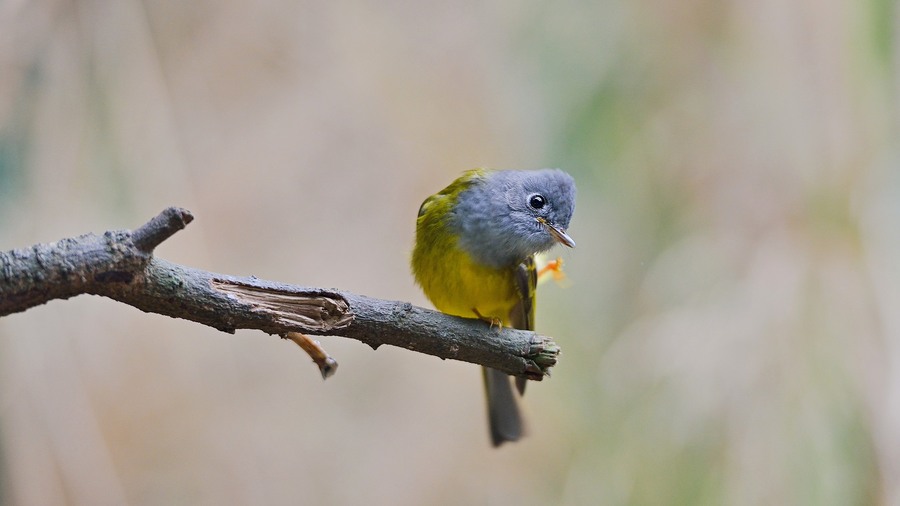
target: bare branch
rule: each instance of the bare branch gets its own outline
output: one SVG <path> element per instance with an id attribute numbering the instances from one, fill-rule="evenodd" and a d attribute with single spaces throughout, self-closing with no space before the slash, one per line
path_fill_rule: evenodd
<path id="1" fill-rule="evenodd" d="M 339 290 L 305 287 L 261 280 L 254 277 L 239 277 L 213 273 L 172 263 L 152 256 L 152 249 L 193 220 L 191 213 L 180 208 L 169 208 L 135 231 L 109 231 L 100 236 L 89 234 L 27 249 L 0 252 L 0 317 L 25 310 L 52 300 L 87 294 L 106 296 L 145 311 L 193 321 L 230 333 L 238 329 L 255 329 L 282 336 L 290 332 L 318 335 L 335 335 L 359 340 L 375 348 L 387 344 L 444 358 L 466 361 L 501 370 L 510 374 L 540 380 L 556 362 L 559 349 L 551 339 L 529 331 L 491 328 L 479 320 L 461 318 L 414 306 L 409 303 L 376 299 Z"/>

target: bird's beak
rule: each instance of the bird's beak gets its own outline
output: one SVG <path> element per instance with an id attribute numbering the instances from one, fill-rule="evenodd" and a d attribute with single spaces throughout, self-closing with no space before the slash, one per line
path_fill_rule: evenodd
<path id="1" fill-rule="evenodd" d="M 558 242 L 568 247 L 573 248 L 575 247 L 575 242 L 563 229 L 553 224 L 540 216 L 537 220 L 546 227 L 551 236 Z"/>

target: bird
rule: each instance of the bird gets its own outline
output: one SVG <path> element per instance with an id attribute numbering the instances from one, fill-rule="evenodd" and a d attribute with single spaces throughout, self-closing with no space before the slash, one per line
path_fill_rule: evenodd
<path id="1" fill-rule="evenodd" d="M 419 209 L 411 265 L 414 278 L 432 304 L 443 313 L 486 321 L 492 326 L 534 330 L 535 295 L 538 275 L 534 256 L 558 244 L 574 248 L 576 243 L 566 232 L 574 212 L 576 191 L 574 178 L 560 169 L 518 170 L 471 169 L 467 171 L 439 192 L 426 198 Z M 491 442 L 496 447 L 506 442 L 518 441 L 524 434 L 524 423 L 508 374 L 494 369 L 483 368 Z M 524 395 L 525 379 L 515 378 L 519 393 Z"/>

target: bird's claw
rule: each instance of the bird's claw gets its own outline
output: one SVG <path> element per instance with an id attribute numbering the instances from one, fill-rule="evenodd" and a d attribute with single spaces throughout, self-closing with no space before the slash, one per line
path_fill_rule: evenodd
<path id="1" fill-rule="evenodd" d="M 480 313 L 476 308 L 472 308 L 473 311 L 479 319 L 490 324 L 490 328 L 494 328 L 496 326 L 498 330 L 502 330 L 503 326 L 502 320 L 495 316 L 485 316 Z"/>

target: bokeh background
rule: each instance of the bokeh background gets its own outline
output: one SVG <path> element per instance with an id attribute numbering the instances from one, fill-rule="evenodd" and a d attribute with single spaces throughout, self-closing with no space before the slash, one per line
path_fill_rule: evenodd
<path id="1" fill-rule="evenodd" d="M 156 250 L 165 259 L 208 270 L 327 287 L 428 306 L 409 274 L 408 261 L 418 204 L 468 168 L 564 168 L 576 178 L 580 193 L 571 232 L 579 248 L 562 252 L 570 279 L 563 287 L 548 282 L 539 292 L 538 329 L 563 345 L 563 357 L 551 380 L 532 385 L 524 402 L 531 435 L 498 451 L 489 447 L 478 367 L 334 337 L 322 341 L 342 367 L 327 383 L 296 345 L 254 331 L 229 335 L 87 295 L 0 319 L 0 443 L 3 502 L 11 504 L 606 504 L 900 504 L 900 172 L 898 168 L 898 8 L 891 0 L 656 0 L 433 2 L 7 0 L 0 2 L 0 250 L 86 233 L 138 226 L 168 205 L 186 206 L 198 219 Z"/>

